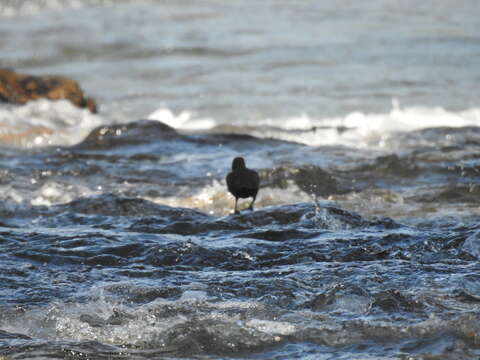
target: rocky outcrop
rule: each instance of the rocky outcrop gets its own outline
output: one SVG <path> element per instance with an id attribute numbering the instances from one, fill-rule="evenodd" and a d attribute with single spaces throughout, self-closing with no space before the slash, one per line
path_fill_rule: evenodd
<path id="1" fill-rule="evenodd" d="M 66 99 L 70 101 L 75 105 L 82 108 L 87 108 L 93 113 L 97 112 L 96 104 L 94 99 L 86 97 L 77 82 L 69 78 L 61 76 L 34 76 L 25 74 L 21 74 L 9 69 L 0 69 L 0 102 L 4 102 L 20 104 L 24 104 L 29 101 L 44 98 L 52 100 L 57 100 Z"/>
<path id="2" fill-rule="evenodd" d="M 265 187 L 267 186 L 281 188 L 286 188 L 289 181 L 293 181 L 302 191 L 312 195 L 324 197 L 335 194 L 344 194 L 349 192 L 352 190 L 351 185 L 344 181 L 340 178 L 314 165 L 304 165 L 297 167 L 281 167 L 267 171 L 261 171 L 262 186 Z"/>

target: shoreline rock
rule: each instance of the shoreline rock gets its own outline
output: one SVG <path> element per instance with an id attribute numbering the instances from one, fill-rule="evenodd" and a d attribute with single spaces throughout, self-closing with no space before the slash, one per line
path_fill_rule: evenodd
<path id="1" fill-rule="evenodd" d="M 18 73 L 10 69 L 0 69 L 0 102 L 4 102 L 18 104 L 24 104 L 30 101 L 45 98 L 51 100 L 56 100 L 67 99 L 80 108 L 87 108 L 93 113 L 97 113 L 97 106 L 95 100 L 90 97 L 86 97 L 77 82 L 69 78 L 62 76 L 35 76 Z"/>

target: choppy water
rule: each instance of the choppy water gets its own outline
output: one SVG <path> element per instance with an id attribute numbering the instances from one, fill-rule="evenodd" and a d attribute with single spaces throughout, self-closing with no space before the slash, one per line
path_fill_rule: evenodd
<path id="1" fill-rule="evenodd" d="M 407 1 L 319 2 L 295 1 L 182 1 L 37 1 L 1 1 L 0 6 L 0 65 L 35 74 L 57 73 L 77 78 L 86 92 L 100 100 L 100 115 L 93 115 L 66 102 L 37 101 L 20 107 L 0 105 L 0 358 L 131 359 L 478 359 L 480 355 L 480 186 L 480 67 L 479 7 L 475 1 Z M 233 199 L 226 191 L 224 177 L 238 154 L 260 173 L 262 181 L 256 211 L 232 215 Z"/>

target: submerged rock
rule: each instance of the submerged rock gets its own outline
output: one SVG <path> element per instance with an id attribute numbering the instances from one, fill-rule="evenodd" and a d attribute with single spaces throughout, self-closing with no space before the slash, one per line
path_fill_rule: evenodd
<path id="1" fill-rule="evenodd" d="M 181 137 L 173 128 L 159 121 L 141 120 L 125 124 L 118 124 L 107 126 L 100 126 L 92 130 L 88 136 L 76 147 L 79 148 L 112 148 L 118 146 L 123 146 L 143 144 L 149 140 L 156 141 L 165 138 L 169 139 Z"/>
<path id="2" fill-rule="evenodd" d="M 292 181 L 299 186 L 300 189 L 309 194 L 317 196 L 327 197 L 333 194 L 345 194 L 352 190 L 347 184 L 342 183 L 339 178 L 315 165 L 303 165 L 298 167 L 281 167 L 268 171 L 264 171 L 261 173 L 262 185 L 280 188 L 288 188 L 288 181 Z"/>
<path id="3" fill-rule="evenodd" d="M 35 76 L 18 73 L 9 69 L 0 69 L 0 101 L 5 102 L 19 104 L 24 104 L 30 101 L 45 98 L 51 100 L 59 100 L 66 99 L 72 102 L 76 106 L 89 109 L 93 113 L 97 113 L 96 101 L 92 98 L 86 97 L 77 82 L 69 78 L 61 76 Z"/>

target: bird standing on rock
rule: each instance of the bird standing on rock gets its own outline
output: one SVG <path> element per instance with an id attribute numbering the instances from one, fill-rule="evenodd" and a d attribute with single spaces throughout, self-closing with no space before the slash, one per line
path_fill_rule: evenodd
<path id="1" fill-rule="evenodd" d="M 241 157 L 235 157 L 232 163 L 232 171 L 227 175 L 226 179 L 228 190 L 235 198 L 235 206 L 234 210 L 235 214 L 238 214 L 237 206 L 238 198 L 247 198 L 252 197 L 253 199 L 248 208 L 249 210 L 253 210 L 253 205 L 255 201 L 259 188 L 260 181 L 258 173 L 254 170 L 247 168 L 245 164 L 245 160 Z"/>

